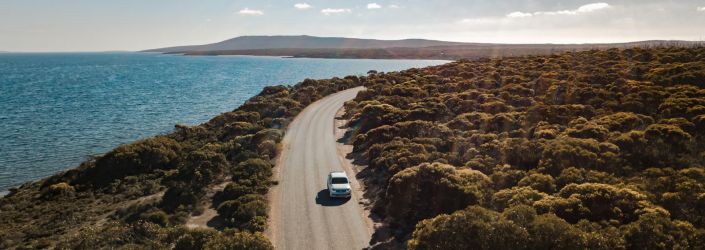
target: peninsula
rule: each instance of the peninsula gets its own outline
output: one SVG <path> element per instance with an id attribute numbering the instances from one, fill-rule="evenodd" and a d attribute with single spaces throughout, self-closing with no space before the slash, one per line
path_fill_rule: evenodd
<path id="1" fill-rule="evenodd" d="M 335 37 L 320 37 L 301 35 L 303 36 L 242 36 L 211 44 L 171 47 L 145 50 L 142 52 L 152 52 L 176 54 L 208 56 L 227 55 L 282 56 L 286 57 L 305 58 L 404 59 L 439 59 L 444 60 L 475 59 L 485 57 L 505 57 L 531 55 L 543 55 L 599 49 L 620 48 L 624 49 L 638 47 L 644 48 L 659 47 L 691 47 L 705 44 L 704 42 L 672 40 L 655 40 L 620 43 L 576 44 L 512 44 L 490 43 L 469 43 L 419 39 L 389 40 L 367 39 Z"/>

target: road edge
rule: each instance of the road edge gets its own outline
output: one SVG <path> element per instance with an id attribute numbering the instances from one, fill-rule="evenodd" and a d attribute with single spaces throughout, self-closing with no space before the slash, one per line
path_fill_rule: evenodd
<path id="1" fill-rule="evenodd" d="M 267 227 L 264 232 L 264 234 L 275 248 L 277 248 L 277 234 L 275 228 L 277 228 L 280 211 L 279 199 L 275 199 L 280 195 L 281 190 L 279 183 L 282 178 L 282 164 L 284 152 L 291 147 L 287 134 L 291 125 L 299 122 L 301 113 L 306 109 L 318 105 L 327 98 L 342 92 L 358 88 L 363 91 L 365 87 L 360 86 L 342 90 L 324 97 L 304 107 L 300 113 L 296 115 L 292 121 L 286 127 L 284 136 L 278 149 L 277 155 L 274 160 L 275 165 L 272 169 L 272 176 L 269 180 L 277 184 L 271 186 L 265 196 L 268 202 L 268 210 Z M 340 126 L 345 125 L 346 121 L 337 119 L 342 112 L 344 113 L 344 106 L 336 112 L 333 122 L 333 131 L 336 142 L 336 149 L 339 160 L 347 173 L 355 173 L 352 175 L 348 174 L 353 180 L 356 188 L 353 188 L 353 194 L 359 202 L 362 197 L 360 182 L 354 177 L 356 173 L 351 166 L 352 162 L 346 158 L 347 153 L 343 154 L 344 151 L 341 151 L 341 146 L 349 146 L 351 152 L 352 146 L 337 142 L 344 134 L 347 129 L 339 129 Z M 372 221 L 369 216 L 369 207 L 362 203 L 359 204 L 363 212 L 362 216 L 368 229 L 368 234 L 371 236 L 374 230 Z M 342 125 L 338 125 L 339 121 L 342 121 Z M 339 137 L 339 130 L 343 131 Z"/>
<path id="2" fill-rule="evenodd" d="M 352 153 L 353 149 L 353 145 L 346 144 L 340 141 L 350 129 L 347 125 L 348 120 L 341 119 L 345 113 L 345 108 L 343 105 L 336 113 L 334 120 L 334 133 L 336 140 L 336 147 L 338 154 L 338 158 L 352 183 L 353 189 L 352 189 L 354 197 L 360 207 L 362 212 L 361 217 L 363 218 L 368 231 L 368 236 L 372 236 L 377 226 L 375 222 L 372 221 L 371 217 L 370 202 L 364 198 L 365 184 L 357 179 L 357 174 L 368 166 L 364 165 L 358 165 L 354 164 L 352 159 L 347 158 L 348 154 Z"/>

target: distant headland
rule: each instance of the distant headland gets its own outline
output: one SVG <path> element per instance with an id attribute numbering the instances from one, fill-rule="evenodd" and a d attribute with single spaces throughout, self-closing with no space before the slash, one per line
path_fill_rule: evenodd
<path id="1" fill-rule="evenodd" d="M 336 37 L 320 37 L 301 35 L 303 36 L 242 36 L 215 43 L 200 45 L 179 46 L 146 50 L 142 52 L 153 52 L 190 55 L 242 55 L 279 56 L 309 58 L 360 58 L 383 59 L 436 59 L 453 60 L 465 58 L 498 57 L 529 55 L 544 55 L 570 51 L 581 51 L 595 49 L 624 48 L 640 47 L 644 48 L 659 47 L 684 47 L 703 46 L 705 42 L 673 40 L 652 40 L 621 43 L 571 44 L 511 44 L 489 43 L 468 43 L 421 39 L 385 40 Z"/>

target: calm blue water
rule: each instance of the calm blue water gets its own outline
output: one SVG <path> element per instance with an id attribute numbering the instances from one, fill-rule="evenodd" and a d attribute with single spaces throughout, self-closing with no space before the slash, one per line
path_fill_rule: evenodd
<path id="1" fill-rule="evenodd" d="M 200 57 L 138 53 L 50 53 L 46 54 L 0 54 L 0 191 L 33 180 L 76 166 L 90 155 L 101 154 L 120 144 L 171 131 L 176 123 L 192 125 L 204 122 L 220 113 L 233 110 L 268 85 L 288 84 L 292 85 L 306 78 L 327 78 L 338 76 L 366 74 L 367 70 L 390 71 L 441 64 L 445 61 L 418 60 L 300 59 L 236 56 Z"/>

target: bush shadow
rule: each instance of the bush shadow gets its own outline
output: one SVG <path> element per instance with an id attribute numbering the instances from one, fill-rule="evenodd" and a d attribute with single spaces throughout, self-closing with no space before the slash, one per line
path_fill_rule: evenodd
<path id="1" fill-rule="evenodd" d="M 216 215 L 216 216 L 209 220 L 206 224 L 209 227 L 215 229 L 219 231 L 223 231 L 225 228 L 225 222 L 221 216 L 220 215 Z"/>

